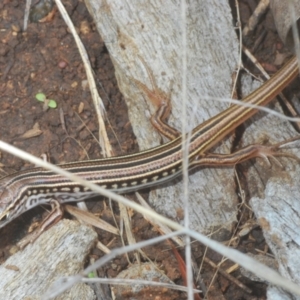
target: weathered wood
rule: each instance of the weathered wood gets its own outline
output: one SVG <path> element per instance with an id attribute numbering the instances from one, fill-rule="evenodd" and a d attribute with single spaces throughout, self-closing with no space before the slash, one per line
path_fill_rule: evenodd
<path id="1" fill-rule="evenodd" d="M 41 299 L 44 294 L 58 278 L 76 274 L 83 270 L 86 258 L 97 237 L 95 231 L 91 228 L 74 221 L 63 220 L 44 233 L 32 244 L 28 245 L 25 249 L 18 252 L 12 256 L 4 263 L 0 267 L 0 299 Z M 84 284 L 78 284 L 55 299 L 96 299 L 93 290 L 88 286 Z"/>
<path id="2" fill-rule="evenodd" d="M 259 223 L 263 230 L 267 242 L 271 250 L 274 255 L 279 266 L 279 271 L 283 276 L 292 280 L 293 282 L 300 283 L 300 264 L 299 260 L 300 254 L 300 239 L 299 232 L 300 216 L 299 218 L 300 204 L 299 200 L 300 190 L 299 184 L 300 168 L 298 163 L 294 166 L 280 172 L 277 177 L 273 177 L 267 182 L 264 196 L 262 198 L 256 197 L 252 198 L 251 204 Z M 299 297 L 293 298 L 287 293 L 276 288 L 270 287 L 269 293 L 273 295 L 277 294 L 281 295 L 285 295 L 286 299 L 299 299 Z M 268 298 L 273 300 L 273 297 Z"/>
<path id="3" fill-rule="evenodd" d="M 151 88 L 151 82 L 143 65 L 138 57 L 141 56 L 151 68 L 157 85 L 161 90 L 170 95 L 172 103 L 172 112 L 169 123 L 180 130 L 183 117 L 181 112 L 184 101 L 187 107 L 187 116 L 185 116 L 188 130 L 226 108 L 228 104 L 212 101 L 214 97 L 230 97 L 231 81 L 231 76 L 237 65 L 238 44 L 232 25 L 232 17 L 227 1 L 213 1 L 197 3 L 193 1 L 187 4 L 187 99 L 182 99 L 181 93 L 182 55 L 182 23 L 180 15 L 180 1 L 158 1 L 154 2 L 126 1 L 116 0 L 112 1 L 87 1 L 89 9 L 95 19 L 96 25 L 109 51 L 115 67 L 120 89 L 126 98 L 131 122 L 141 149 L 147 149 L 160 143 L 159 135 L 152 128 L 149 119 L 155 108 L 137 87 L 131 78 L 135 78 Z M 232 169 L 204 169 L 189 177 L 189 198 L 191 227 L 199 231 L 209 231 L 212 226 L 229 226 L 236 218 L 236 210 L 237 198 L 235 191 L 234 174 Z M 169 187 L 156 189 L 151 193 L 150 202 L 156 210 L 172 218 L 180 218 L 180 212 L 183 207 L 183 202 L 182 181 Z M 230 144 L 228 141 L 215 150 L 219 152 L 229 152 Z"/>

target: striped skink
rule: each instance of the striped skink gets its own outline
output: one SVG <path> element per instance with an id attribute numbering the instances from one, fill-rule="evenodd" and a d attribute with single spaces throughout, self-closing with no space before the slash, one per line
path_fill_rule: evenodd
<path id="1" fill-rule="evenodd" d="M 173 179 L 181 173 L 182 163 L 182 137 L 172 128 L 167 126 L 164 121 L 168 113 L 169 107 L 163 100 L 152 122 L 162 133 L 174 139 L 164 145 L 134 154 L 109 158 L 63 164 L 59 167 L 74 173 L 107 189 L 120 193 L 125 193 L 162 184 Z M 24 212 L 40 204 L 48 204 L 53 198 L 60 203 L 85 200 L 95 195 L 90 190 L 49 171 L 39 168 L 34 168 L 6 176 L 0 180 L 0 228 L 4 226 Z M 191 168 L 197 166 L 216 166 L 233 165 L 253 157 L 277 155 L 274 148 L 258 145 L 252 145 L 228 155 L 211 154 L 207 152 L 227 135 L 257 112 L 256 108 L 234 105 L 194 128 L 191 133 L 189 147 L 189 164 Z M 298 64 L 295 56 L 281 69 L 258 89 L 243 99 L 244 102 L 263 106 L 267 104 L 298 75 Z M 151 92 L 144 84 L 143 89 L 149 92 L 147 96 L 151 97 Z"/>

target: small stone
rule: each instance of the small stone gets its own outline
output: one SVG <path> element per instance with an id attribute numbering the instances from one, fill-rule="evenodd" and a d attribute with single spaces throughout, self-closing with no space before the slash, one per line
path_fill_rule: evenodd
<path id="1" fill-rule="evenodd" d="M 58 63 L 58 67 L 62 69 L 66 68 L 67 67 L 67 63 L 65 61 L 61 61 Z"/>

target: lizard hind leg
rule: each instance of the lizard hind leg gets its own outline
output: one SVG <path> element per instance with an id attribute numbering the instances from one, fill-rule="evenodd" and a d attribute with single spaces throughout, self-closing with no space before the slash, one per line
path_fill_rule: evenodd
<path id="1" fill-rule="evenodd" d="M 150 68 L 142 57 L 138 55 L 138 56 L 144 67 L 147 73 L 149 79 L 151 83 L 151 89 L 145 84 L 135 79 L 132 79 L 137 86 L 143 91 L 147 98 L 156 108 L 156 112 L 152 115 L 150 120 L 154 128 L 161 134 L 171 140 L 177 138 L 180 134 L 176 129 L 167 124 L 167 120 L 170 114 L 171 110 L 171 106 L 170 95 L 168 95 L 163 91 L 158 88 L 151 70 Z"/>

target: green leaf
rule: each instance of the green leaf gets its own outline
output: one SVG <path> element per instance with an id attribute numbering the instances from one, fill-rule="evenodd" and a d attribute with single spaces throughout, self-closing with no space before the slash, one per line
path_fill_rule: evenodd
<path id="1" fill-rule="evenodd" d="M 57 106 L 57 104 L 55 100 L 49 99 L 48 107 L 49 106 L 51 108 L 56 108 Z"/>
<path id="2" fill-rule="evenodd" d="M 88 275 L 88 278 L 95 278 L 96 277 L 94 272 L 90 272 Z"/>
<path id="3" fill-rule="evenodd" d="M 39 93 L 35 95 L 36 99 L 39 101 L 44 102 L 46 98 L 46 95 L 42 93 Z"/>

